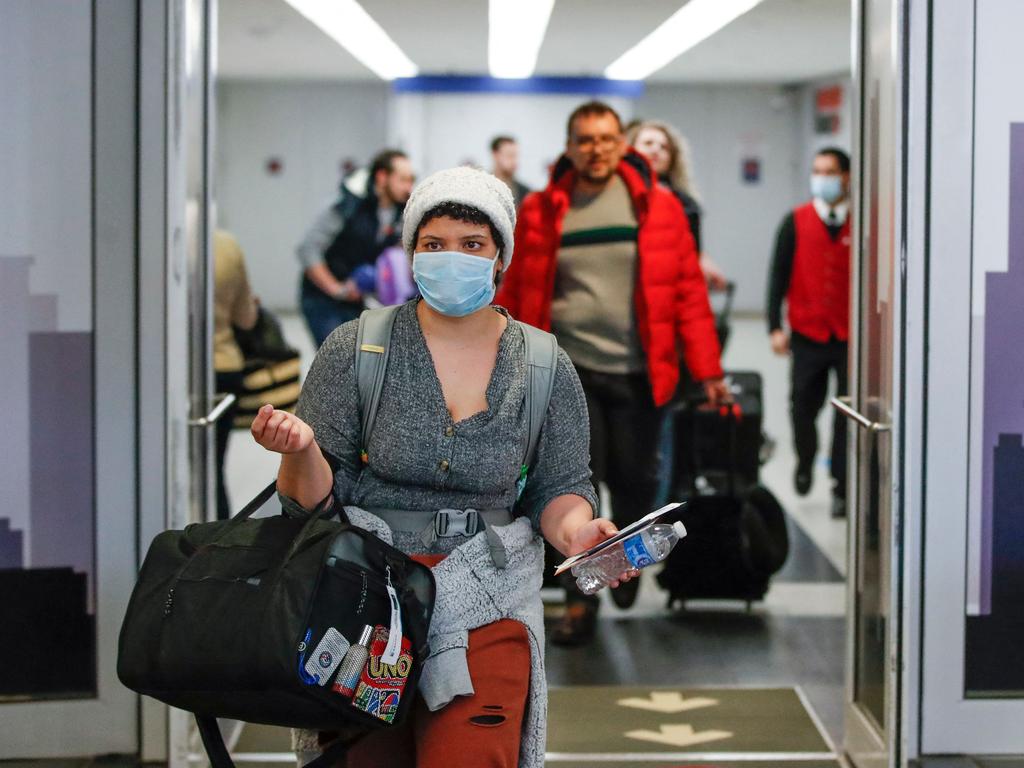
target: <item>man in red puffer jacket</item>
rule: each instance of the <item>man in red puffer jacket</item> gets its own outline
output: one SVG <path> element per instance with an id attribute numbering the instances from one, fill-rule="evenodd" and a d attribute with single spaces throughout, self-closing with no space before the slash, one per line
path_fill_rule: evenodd
<path id="1" fill-rule="evenodd" d="M 614 521 L 622 528 L 652 509 L 655 499 L 660 463 L 657 451 L 664 407 L 672 398 L 679 380 L 680 346 L 688 370 L 714 404 L 727 400 L 714 321 L 693 240 L 682 206 L 669 189 L 659 186 L 646 158 L 627 147 L 618 114 L 603 102 L 589 102 L 578 107 L 569 118 L 566 151 L 554 166 L 548 188 L 525 197 L 515 232 L 516 254 L 495 299 L 517 319 L 554 333 L 576 367 L 589 405 L 592 480 L 608 484 Z M 568 588 L 566 615 L 550 637 L 556 644 L 578 645 L 593 637 L 598 602 Z M 622 608 L 633 603 L 639 579 L 632 579 L 611 593 Z"/>

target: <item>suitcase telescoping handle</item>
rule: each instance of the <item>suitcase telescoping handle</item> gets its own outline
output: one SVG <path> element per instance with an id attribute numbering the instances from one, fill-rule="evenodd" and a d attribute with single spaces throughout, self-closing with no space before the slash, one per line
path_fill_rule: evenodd
<path id="1" fill-rule="evenodd" d="M 724 287 L 717 291 L 723 293 L 725 297 L 721 308 L 716 315 L 717 322 L 727 322 L 731 316 L 736 288 L 735 282 L 731 281 L 727 281 Z"/>
<path id="2" fill-rule="evenodd" d="M 726 474 L 727 492 L 728 496 L 734 496 L 736 488 L 737 462 L 737 433 L 738 425 L 742 417 L 742 409 L 738 402 L 733 402 L 712 408 L 707 408 L 705 412 L 717 412 L 718 416 L 726 420 L 727 424 L 727 439 L 729 467 Z M 702 474 L 700 455 L 700 431 L 697 427 L 696 411 L 707 404 L 707 398 L 690 398 L 690 406 L 695 414 L 692 445 L 692 453 L 693 469 L 692 478 L 693 486 L 692 491 L 697 495 L 696 479 Z"/>

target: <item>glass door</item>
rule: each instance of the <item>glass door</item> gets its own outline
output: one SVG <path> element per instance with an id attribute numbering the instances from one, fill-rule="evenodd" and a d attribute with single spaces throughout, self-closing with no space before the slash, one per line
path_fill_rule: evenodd
<path id="1" fill-rule="evenodd" d="M 173 528 L 214 519 L 213 444 L 215 425 L 229 403 L 214 401 L 211 354 L 212 322 L 211 178 L 213 47 L 216 5 L 213 0 L 167 0 L 168 92 L 168 214 L 170 218 L 167 370 L 168 428 L 170 433 L 168 523 Z M 193 716 L 171 708 L 168 721 L 169 764 L 173 768 L 183 768 L 196 760 L 204 760 Z"/>
<path id="2" fill-rule="evenodd" d="M 133 3 L 39 3 L 32 0 L 9 0 L 0 13 L 0 99 L 5 113 L 0 123 L 0 165 L 4 168 L 0 202 L 0 395 L 5 405 L 4 450 L 0 471 L 0 659 L 0 741 L 4 759 L 61 758 L 137 751 L 139 732 L 137 697 L 119 684 L 115 671 L 119 625 L 135 579 L 136 468 L 136 265 L 136 10 Z"/>
<path id="3" fill-rule="evenodd" d="M 897 490 L 893 479 L 895 366 L 900 330 L 896 307 L 898 213 L 899 95 L 896 3 L 892 0 L 862 0 L 857 18 L 855 83 L 859 91 L 855 165 L 854 236 L 852 268 L 852 314 L 850 356 L 851 396 L 833 403 L 851 421 L 851 450 L 849 539 L 847 681 L 845 724 L 845 751 L 859 768 L 889 765 L 894 758 L 895 682 L 890 663 L 898 636 L 895 625 L 893 508 Z"/>
<path id="4" fill-rule="evenodd" d="M 934 169 L 930 182 L 929 336 L 927 406 L 921 728 L 922 754 L 1024 754 L 1024 572 L 1024 345 L 1020 342 L 1024 321 L 1024 93 L 1013 78 L 1024 66 L 1024 53 L 1017 33 L 1024 24 L 1024 5 L 1014 0 L 989 0 L 977 3 L 932 3 L 932 92 L 930 162 Z"/>

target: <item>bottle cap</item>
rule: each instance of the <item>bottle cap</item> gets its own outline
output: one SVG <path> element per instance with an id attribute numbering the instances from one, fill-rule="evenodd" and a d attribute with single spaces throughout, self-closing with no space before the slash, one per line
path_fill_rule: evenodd
<path id="1" fill-rule="evenodd" d="M 370 642 L 371 637 L 373 633 L 373 626 L 369 625 L 365 625 L 360 636 L 359 645 L 364 646 L 368 646 Z"/>
<path id="2" fill-rule="evenodd" d="M 686 536 L 687 532 L 684 525 L 681 521 L 677 521 L 672 524 L 672 528 L 680 539 Z"/>

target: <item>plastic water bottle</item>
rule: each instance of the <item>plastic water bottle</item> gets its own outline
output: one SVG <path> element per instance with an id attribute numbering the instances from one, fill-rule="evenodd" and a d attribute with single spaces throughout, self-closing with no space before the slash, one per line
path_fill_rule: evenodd
<path id="1" fill-rule="evenodd" d="M 587 561 L 574 566 L 571 570 L 573 575 L 577 577 L 577 585 L 584 594 L 593 594 L 627 571 L 634 569 L 641 569 L 665 559 L 680 539 L 686 535 L 686 530 L 681 521 L 670 524 L 655 524 L 627 538 Z"/>

